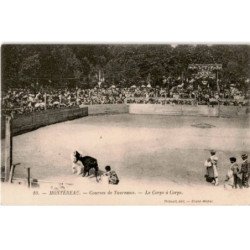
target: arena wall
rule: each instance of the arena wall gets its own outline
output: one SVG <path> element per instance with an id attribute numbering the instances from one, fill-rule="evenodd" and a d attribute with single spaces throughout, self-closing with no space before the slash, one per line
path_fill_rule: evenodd
<path id="1" fill-rule="evenodd" d="M 203 105 L 198 106 L 182 105 L 182 115 L 184 115 L 189 116 L 187 115 L 196 116 L 204 116 L 217 117 L 219 115 L 219 111 L 217 106 L 215 107 L 210 107 Z"/>
<path id="2" fill-rule="evenodd" d="M 197 116 L 224 117 L 235 117 L 246 116 L 247 112 L 247 107 L 229 106 L 214 106 L 214 107 L 203 105 L 194 106 L 190 105 L 171 105 L 151 104 L 130 104 L 129 107 L 129 113 L 134 114 L 149 114 L 172 115 L 176 115 Z"/>
<path id="3" fill-rule="evenodd" d="M 129 107 L 129 113 L 134 114 L 152 114 L 169 115 L 182 115 L 181 105 L 172 106 L 172 105 L 151 104 L 150 104 L 130 104 Z"/>
<path id="4" fill-rule="evenodd" d="M 49 110 L 40 112 L 36 112 L 31 114 L 26 114 L 15 116 L 12 122 L 13 135 L 17 135 L 34 130 L 40 127 L 50 125 L 56 123 L 74 119 L 79 118 L 90 115 L 118 114 L 128 113 L 129 108 L 128 105 L 122 104 L 106 104 L 104 105 L 92 105 L 84 106 L 80 108 L 70 109 L 65 109 Z M 5 124 L 4 117 L 2 117 L 1 136 L 3 138 L 5 134 Z"/>
<path id="5" fill-rule="evenodd" d="M 89 105 L 85 107 L 88 107 L 88 115 L 96 115 L 113 114 L 121 114 L 128 113 L 129 111 L 129 106 L 125 104 L 109 104 L 101 105 L 97 104 L 99 105 Z"/>
<path id="6" fill-rule="evenodd" d="M 31 131 L 40 127 L 60 122 L 66 121 L 91 115 L 120 114 L 130 113 L 131 114 L 153 114 L 175 116 L 179 116 L 183 115 L 190 116 L 200 116 L 223 117 L 241 117 L 250 115 L 249 108 L 245 107 L 231 106 L 219 106 L 210 107 L 203 105 L 198 106 L 186 105 L 174 105 L 148 104 L 132 104 L 128 105 L 124 104 L 106 104 L 104 105 L 90 105 L 79 108 L 69 109 L 64 109 L 50 110 L 29 114 L 19 115 L 13 118 L 12 126 L 13 130 L 13 135 L 16 135 Z M 2 116 L 1 137 L 3 138 L 5 134 L 5 125 L 4 116 Z"/>
<path id="7" fill-rule="evenodd" d="M 86 116 L 88 115 L 88 109 L 89 108 L 86 107 L 82 108 L 67 109 L 49 110 L 40 112 L 36 112 L 31 114 L 27 114 L 19 115 L 15 116 L 12 121 L 12 131 L 13 135 L 18 135 L 27 132 L 31 131 L 40 127 L 56 123 L 70 120 Z M 1 133 L 1 137 L 3 138 L 5 134 L 5 126 L 4 115 L 2 118 Z"/>
<path id="8" fill-rule="evenodd" d="M 239 117 L 249 115 L 249 107 L 231 106 L 220 106 L 219 116 L 222 117 Z"/>

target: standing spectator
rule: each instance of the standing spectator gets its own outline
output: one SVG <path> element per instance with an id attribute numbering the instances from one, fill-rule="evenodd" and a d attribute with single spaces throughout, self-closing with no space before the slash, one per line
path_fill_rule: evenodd
<path id="1" fill-rule="evenodd" d="M 214 174 L 214 185 L 217 186 L 219 185 L 218 172 L 217 168 L 218 164 L 218 158 L 216 154 L 216 151 L 212 150 L 211 150 L 210 154 L 212 155 L 210 157 L 213 168 Z"/>
<path id="2" fill-rule="evenodd" d="M 204 177 L 206 178 L 206 181 L 211 183 L 214 182 L 214 174 L 213 167 L 211 161 L 211 159 L 209 158 L 205 161 L 204 165 L 206 169 L 205 168 L 206 173 Z"/>
<path id="3" fill-rule="evenodd" d="M 228 170 L 225 181 L 224 186 L 224 188 L 228 189 L 229 188 L 233 188 L 234 186 L 234 180 L 233 171 L 231 169 L 231 165 L 230 168 Z"/>
<path id="4" fill-rule="evenodd" d="M 236 162 L 236 158 L 234 157 L 230 157 L 230 160 L 231 164 L 230 169 L 232 170 L 233 176 L 233 188 L 237 188 L 238 186 L 241 187 L 241 179 L 239 177 L 239 167 L 237 163 Z"/>
<path id="5" fill-rule="evenodd" d="M 240 173 L 242 173 L 242 186 L 246 188 L 250 187 L 249 186 L 249 182 L 248 184 L 249 179 L 249 175 L 250 167 L 247 158 L 248 160 L 248 155 L 246 154 L 244 154 L 240 157 L 242 157 L 243 163 L 241 164 L 241 168 Z"/>

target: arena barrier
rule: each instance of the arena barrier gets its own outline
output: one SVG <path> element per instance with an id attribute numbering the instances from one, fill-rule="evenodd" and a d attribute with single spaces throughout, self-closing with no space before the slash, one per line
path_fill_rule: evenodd
<path id="1" fill-rule="evenodd" d="M 178 116 L 182 115 L 189 116 L 199 116 L 222 117 L 235 117 L 246 116 L 248 112 L 246 111 L 248 111 L 247 107 L 233 106 L 224 106 L 220 105 L 220 106 L 217 105 L 213 107 L 212 106 L 200 105 L 195 106 L 191 105 L 173 105 L 151 104 L 130 104 L 129 107 L 129 113 L 134 114 L 150 114 L 169 115 L 173 115 Z"/>
<path id="2" fill-rule="evenodd" d="M 83 117 L 90 115 L 120 114 L 124 114 L 128 113 L 133 114 L 147 114 L 170 115 L 179 116 L 183 115 L 188 116 L 200 116 L 223 117 L 243 117 L 250 114 L 249 107 L 233 106 L 229 106 L 217 105 L 213 107 L 204 105 L 200 105 L 196 106 L 192 105 L 173 105 L 169 104 L 165 105 L 159 104 L 128 104 L 130 105 L 122 104 L 107 104 L 103 105 L 89 105 L 79 108 L 63 109 L 49 110 L 28 114 L 18 115 L 13 118 L 12 123 L 12 131 L 13 135 L 18 135 L 27 132 L 31 131 L 40 127 L 60 122 L 62 122 Z M 1 138 L 3 138 L 5 134 L 5 117 L 2 115 Z"/>
<path id="3" fill-rule="evenodd" d="M 240 106 L 220 106 L 219 112 L 219 116 L 222 117 L 242 117 L 248 115 L 248 117 L 250 113 L 249 111 L 249 107 L 243 106 L 244 107 Z"/>
<path id="4" fill-rule="evenodd" d="M 194 116 L 203 116 L 218 117 L 219 115 L 219 111 L 218 106 L 212 107 L 207 106 L 203 105 L 196 106 L 182 105 L 182 115 L 189 116 L 187 115 Z"/>
<path id="5" fill-rule="evenodd" d="M 12 134 L 15 135 L 23 134 L 23 133 L 31 131 L 43 126 L 50 125 L 56 123 L 70 120 L 83 117 L 88 116 L 88 110 L 87 106 L 82 108 L 61 109 L 53 110 L 49 110 L 38 112 L 36 112 L 29 114 L 16 115 L 12 120 Z M 4 137 L 5 133 L 5 116 L 2 116 L 1 135 L 2 139 Z"/>
<path id="6" fill-rule="evenodd" d="M 172 105 L 151 104 L 150 104 L 130 104 L 129 107 L 129 113 L 134 114 L 152 114 L 169 115 L 182 115 L 181 105 L 172 106 Z"/>
<path id="7" fill-rule="evenodd" d="M 84 107 L 88 107 L 88 115 L 96 115 L 113 114 L 120 114 L 129 113 L 129 106 L 125 104 L 107 104 L 101 105 L 103 104 L 99 104 L 95 105 L 88 105 Z"/>

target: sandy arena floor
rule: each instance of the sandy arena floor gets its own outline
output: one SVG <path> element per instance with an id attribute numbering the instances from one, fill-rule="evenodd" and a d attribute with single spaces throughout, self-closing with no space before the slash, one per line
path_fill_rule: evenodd
<path id="1" fill-rule="evenodd" d="M 16 167 L 15 177 L 26 177 L 26 170 L 22 167 L 31 167 L 31 177 L 41 180 L 38 197 L 32 193 L 37 189 L 28 189 L 27 185 L 5 184 L 0 186 L 3 204 L 49 204 L 53 205 L 100 204 L 166 205 L 250 204 L 250 189 L 224 190 L 223 183 L 229 164 L 229 156 L 236 156 L 240 163 L 240 155 L 244 152 L 249 153 L 250 141 L 249 120 L 231 119 L 225 118 L 143 115 L 123 115 L 93 116 L 48 126 L 13 138 L 14 149 L 14 163 L 20 162 L 22 166 Z M 84 178 L 80 176 L 72 175 L 70 155 L 74 150 L 78 150 L 82 153 L 97 158 L 100 168 L 104 169 L 105 165 L 109 165 L 118 173 L 120 180 L 119 186 L 108 185 L 105 177 L 97 184 L 94 178 Z M 204 160 L 208 158 L 210 149 L 217 150 L 219 161 L 220 186 L 216 187 L 204 181 Z M 77 192 L 77 195 L 49 195 L 52 190 Z M 194 124 L 209 124 L 212 128 L 196 128 Z M 113 195 L 106 195 L 111 191 Z"/>
<path id="2" fill-rule="evenodd" d="M 219 174 L 224 180 L 229 164 L 228 158 L 235 155 L 240 161 L 240 155 L 250 149 L 250 141 L 249 120 L 241 120 L 237 118 L 221 118 L 181 116 L 135 115 L 123 114 L 125 115 L 92 116 L 44 127 L 28 133 L 14 137 L 13 143 L 14 147 L 14 163 L 20 162 L 22 166 L 31 167 L 31 174 L 33 178 L 42 179 L 54 179 L 59 180 L 72 177 L 70 155 L 74 150 L 78 150 L 84 154 L 95 157 L 98 161 L 100 168 L 104 169 L 105 165 L 110 165 L 119 175 L 121 182 L 132 181 L 137 181 L 141 183 L 169 181 L 178 185 L 211 185 L 204 182 L 204 160 L 208 158 L 210 149 L 217 149 L 219 160 Z M 191 125 L 205 123 L 215 126 L 211 128 L 198 128 Z M 16 168 L 16 176 L 21 177 L 26 175 L 21 166 Z"/>

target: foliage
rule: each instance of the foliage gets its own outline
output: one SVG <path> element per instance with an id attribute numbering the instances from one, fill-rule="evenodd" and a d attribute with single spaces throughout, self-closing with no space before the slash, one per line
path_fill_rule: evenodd
<path id="1" fill-rule="evenodd" d="M 91 45 L 2 45 L 2 81 L 5 86 L 31 86 L 38 82 L 40 86 L 44 86 L 49 85 L 54 87 L 65 86 L 69 86 L 74 87 L 79 86 L 92 87 L 97 85 L 100 71 L 105 80 L 104 85 L 121 85 L 128 86 L 134 84 L 146 84 L 148 79 L 152 86 L 167 84 L 163 81 L 163 77 L 170 78 L 168 77 L 186 79 L 191 77 L 191 73 L 188 69 L 188 65 L 192 63 L 219 63 L 223 65 L 223 70 L 218 74 L 223 86 L 232 83 L 244 88 L 247 88 L 245 79 L 249 78 L 249 68 L 250 50 L 248 45 L 179 45 L 175 47 L 168 45 Z"/>

